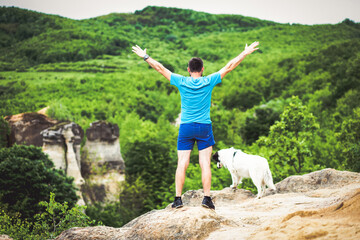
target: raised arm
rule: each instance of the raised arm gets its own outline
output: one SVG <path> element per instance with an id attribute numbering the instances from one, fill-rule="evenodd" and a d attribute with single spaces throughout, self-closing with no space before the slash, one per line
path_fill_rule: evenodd
<path id="1" fill-rule="evenodd" d="M 146 47 L 143 51 L 138 45 L 132 47 L 132 51 L 140 57 L 144 59 L 148 64 L 158 72 L 161 74 L 170 81 L 171 75 L 171 71 L 166 68 L 160 63 L 150 57 L 146 54 Z"/>
<path id="2" fill-rule="evenodd" d="M 245 50 L 236 57 L 227 63 L 225 67 L 222 68 L 219 72 L 221 76 L 221 78 L 222 80 L 224 76 L 225 77 L 226 74 L 230 72 L 238 66 L 246 56 L 259 49 L 255 47 L 259 46 L 259 42 L 254 42 L 249 46 L 248 47 L 246 43 Z"/>

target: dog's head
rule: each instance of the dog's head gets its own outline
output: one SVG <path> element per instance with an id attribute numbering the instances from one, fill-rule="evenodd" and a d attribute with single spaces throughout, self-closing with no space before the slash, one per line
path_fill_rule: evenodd
<path id="1" fill-rule="evenodd" d="M 212 159 L 216 162 L 217 166 L 218 170 L 219 169 L 223 166 L 221 162 L 220 161 L 219 156 L 219 152 L 217 152 L 213 155 Z"/>
<path id="2" fill-rule="evenodd" d="M 234 155 L 234 153 L 236 150 L 232 147 L 228 149 L 224 149 L 220 150 L 214 154 L 212 158 L 217 164 L 217 168 L 219 168 L 219 169 L 224 166 L 226 168 L 228 168 L 229 160 L 230 162 Z"/>

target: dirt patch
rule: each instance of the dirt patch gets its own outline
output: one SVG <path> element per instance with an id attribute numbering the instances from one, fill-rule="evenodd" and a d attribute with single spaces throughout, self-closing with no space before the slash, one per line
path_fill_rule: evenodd
<path id="1" fill-rule="evenodd" d="M 282 219 L 275 222 L 256 233 L 251 236 L 251 239 L 349 239 L 347 240 L 356 239 L 360 239 L 360 189 L 356 189 L 355 193 L 350 194 L 348 199 L 330 207 L 325 208 L 318 210 L 299 211 L 289 214 Z"/>

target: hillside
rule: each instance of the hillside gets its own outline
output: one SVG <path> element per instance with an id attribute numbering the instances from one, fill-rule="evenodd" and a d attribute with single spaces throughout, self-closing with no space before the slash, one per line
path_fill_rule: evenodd
<path id="1" fill-rule="evenodd" d="M 137 44 L 146 49 L 149 55 L 173 72 L 187 76 L 186 68 L 189 58 L 196 56 L 204 59 L 205 75 L 218 71 L 230 60 L 239 54 L 247 42 L 260 41 L 260 49 L 248 57 L 215 88 L 212 95 L 211 117 L 216 144 L 213 152 L 223 148 L 232 147 L 267 158 L 276 183 L 291 175 L 302 174 L 325 168 L 333 168 L 339 170 L 360 171 L 360 55 L 360 24 L 347 19 L 336 25 L 314 25 L 282 24 L 236 15 L 217 15 L 176 8 L 147 7 L 134 13 L 116 13 L 85 20 L 76 20 L 15 8 L 0 7 L 0 116 L 6 116 L 26 112 L 35 112 L 50 105 L 48 113 L 52 119 L 74 121 L 86 131 L 90 124 L 98 120 L 106 120 L 119 126 L 121 149 L 126 165 L 126 182 L 120 196 L 120 202 L 109 203 L 89 207 L 89 215 L 109 226 L 119 227 L 145 212 L 166 207 L 172 200 L 175 187 L 173 181 L 177 160 L 176 142 L 178 128 L 173 124 L 180 112 L 180 96 L 176 88 L 131 52 L 131 46 Z M 201 188 L 201 178 L 198 163 L 198 151 L 194 148 L 183 191 Z M 231 179 L 228 171 L 212 166 L 212 190 L 220 190 L 230 185 Z M 241 187 L 256 192 L 251 180 L 245 180 Z M 0 124 L 0 131 L 6 134 L 7 126 L 3 118 Z"/>
<path id="2" fill-rule="evenodd" d="M 243 31 L 270 25 L 276 25 L 276 23 L 245 17 L 233 15 L 215 15 L 188 10 L 172 8 L 148 7 L 133 14 L 110 14 L 105 16 L 79 21 L 63 18 L 58 16 L 48 15 L 16 8 L 0 7 L 0 52 L 2 64 L 1 70 L 7 70 L 24 69 L 35 64 L 56 62 L 88 60 L 104 54 L 119 55 L 139 38 L 151 39 L 151 42 L 164 41 L 168 44 L 185 47 L 181 40 L 194 34 L 201 34 L 214 32 Z"/>

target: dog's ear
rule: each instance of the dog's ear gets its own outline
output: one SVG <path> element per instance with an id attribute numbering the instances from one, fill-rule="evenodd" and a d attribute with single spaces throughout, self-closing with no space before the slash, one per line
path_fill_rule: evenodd
<path id="1" fill-rule="evenodd" d="M 219 162 L 219 158 L 218 160 L 219 156 L 218 152 L 217 152 L 212 156 L 214 157 L 212 157 L 214 161 Z"/>

